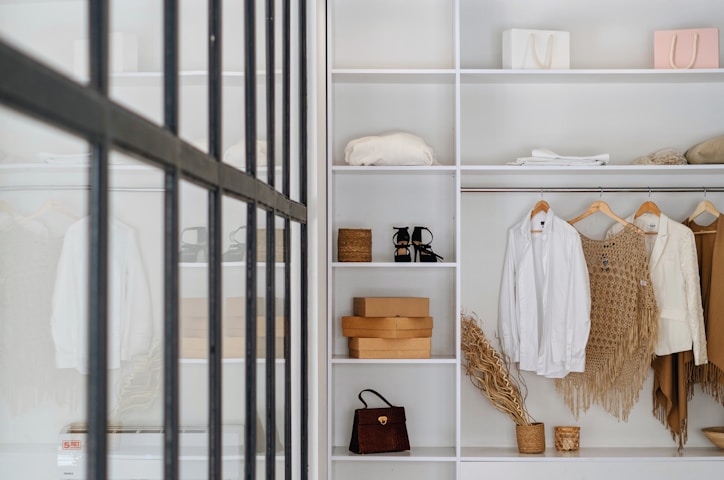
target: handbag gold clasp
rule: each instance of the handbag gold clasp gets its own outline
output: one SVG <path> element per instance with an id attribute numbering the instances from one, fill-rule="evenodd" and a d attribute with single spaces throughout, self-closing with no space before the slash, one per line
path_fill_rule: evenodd
<path id="1" fill-rule="evenodd" d="M 385 425 L 386 425 L 388 420 L 387 416 L 379 416 L 378 419 L 379 423 L 384 426 Z"/>

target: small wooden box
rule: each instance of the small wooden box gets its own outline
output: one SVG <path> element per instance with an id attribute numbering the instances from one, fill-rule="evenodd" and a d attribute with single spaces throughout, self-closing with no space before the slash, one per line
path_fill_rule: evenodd
<path id="1" fill-rule="evenodd" d="M 413 338 L 428 338 L 432 336 L 433 318 L 428 316 L 422 317 L 364 317 L 353 316 L 349 317 L 342 317 L 342 323 L 343 335 L 347 337 L 376 338 L 398 339 Z"/>
<path id="2" fill-rule="evenodd" d="M 355 316 L 368 317 L 424 317 L 429 315 L 429 298 L 425 297 L 355 297 L 353 300 L 353 313 Z"/>
<path id="3" fill-rule="evenodd" d="M 413 338 L 399 339 L 377 338 L 350 338 L 348 341 L 350 357 L 371 359 L 386 358 L 393 359 L 430 358 L 431 346 L 431 338 Z"/>

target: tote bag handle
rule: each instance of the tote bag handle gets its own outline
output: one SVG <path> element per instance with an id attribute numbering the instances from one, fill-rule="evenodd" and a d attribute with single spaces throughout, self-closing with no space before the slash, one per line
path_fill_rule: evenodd
<path id="1" fill-rule="evenodd" d="M 692 57 L 689 63 L 684 67 L 680 67 L 676 66 L 675 61 L 675 50 L 677 38 L 677 34 L 674 34 L 672 37 L 670 49 L 670 53 L 669 57 L 670 65 L 673 69 L 689 69 L 693 66 L 697 56 L 698 42 L 699 37 L 698 33 L 694 33 L 694 38 L 692 50 Z"/>
<path id="2" fill-rule="evenodd" d="M 545 69 L 550 69 L 552 64 L 555 39 L 554 34 L 549 34 L 548 39 L 546 51 L 546 55 L 543 57 L 546 61 L 545 63 L 540 60 L 537 50 L 536 45 L 535 34 L 531 32 L 530 37 L 530 48 L 534 59 L 536 63 L 540 68 Z"/>

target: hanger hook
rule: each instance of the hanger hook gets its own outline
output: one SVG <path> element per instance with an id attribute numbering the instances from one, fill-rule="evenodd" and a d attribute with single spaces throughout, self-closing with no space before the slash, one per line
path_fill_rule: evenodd
<path id="1" fill-rule="evenodd" d="M 603 189 L 600 185 L 599 187 L 600 193 L 599 197 L 602 198 L 604 191 L 603 193 Z"/>
<path id="2" fill-rule="evenodd" d="M 541 187 L 540 192 L 540 196 L 542 200 L 544 196 L 543 195 L 543 188 Z"/>
<path id="3" fill-rule="evenodd" d="M 652 189 L 649 185 L 648 190 L 648 196 L 650 200 L 651 197 Z"/>
<path id="4" fill-rule="evenodd" d="M 704 199 L 706 199 L 707 193 L 707 187 L 704 187 Z"/>

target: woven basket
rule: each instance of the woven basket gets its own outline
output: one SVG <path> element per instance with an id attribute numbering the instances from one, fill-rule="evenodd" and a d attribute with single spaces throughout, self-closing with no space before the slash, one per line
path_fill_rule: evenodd
<path id="1" fill-rule="evenodd" d="M 372 233 L 370 229 L 354 229 L 340 228 L 338 231 L 338 262 L 372 262 L 371 248 L 372 244 Z"/>
<path id="2" fill-rule="evenodd" d="M 579 449 L 580 435 L 580 427 L 572 426 L 556 426 L 554 429 L 554 441 L 556 450 L 563 451 L 576 451 Z"/>
<path id="3" fill-rule="evenodd" d="M 537 422 L 530 425 L 516 425 L 516 436 L 519 453 L 541 453 L 545 451 L 545 432 L 544 423 Z"/>

